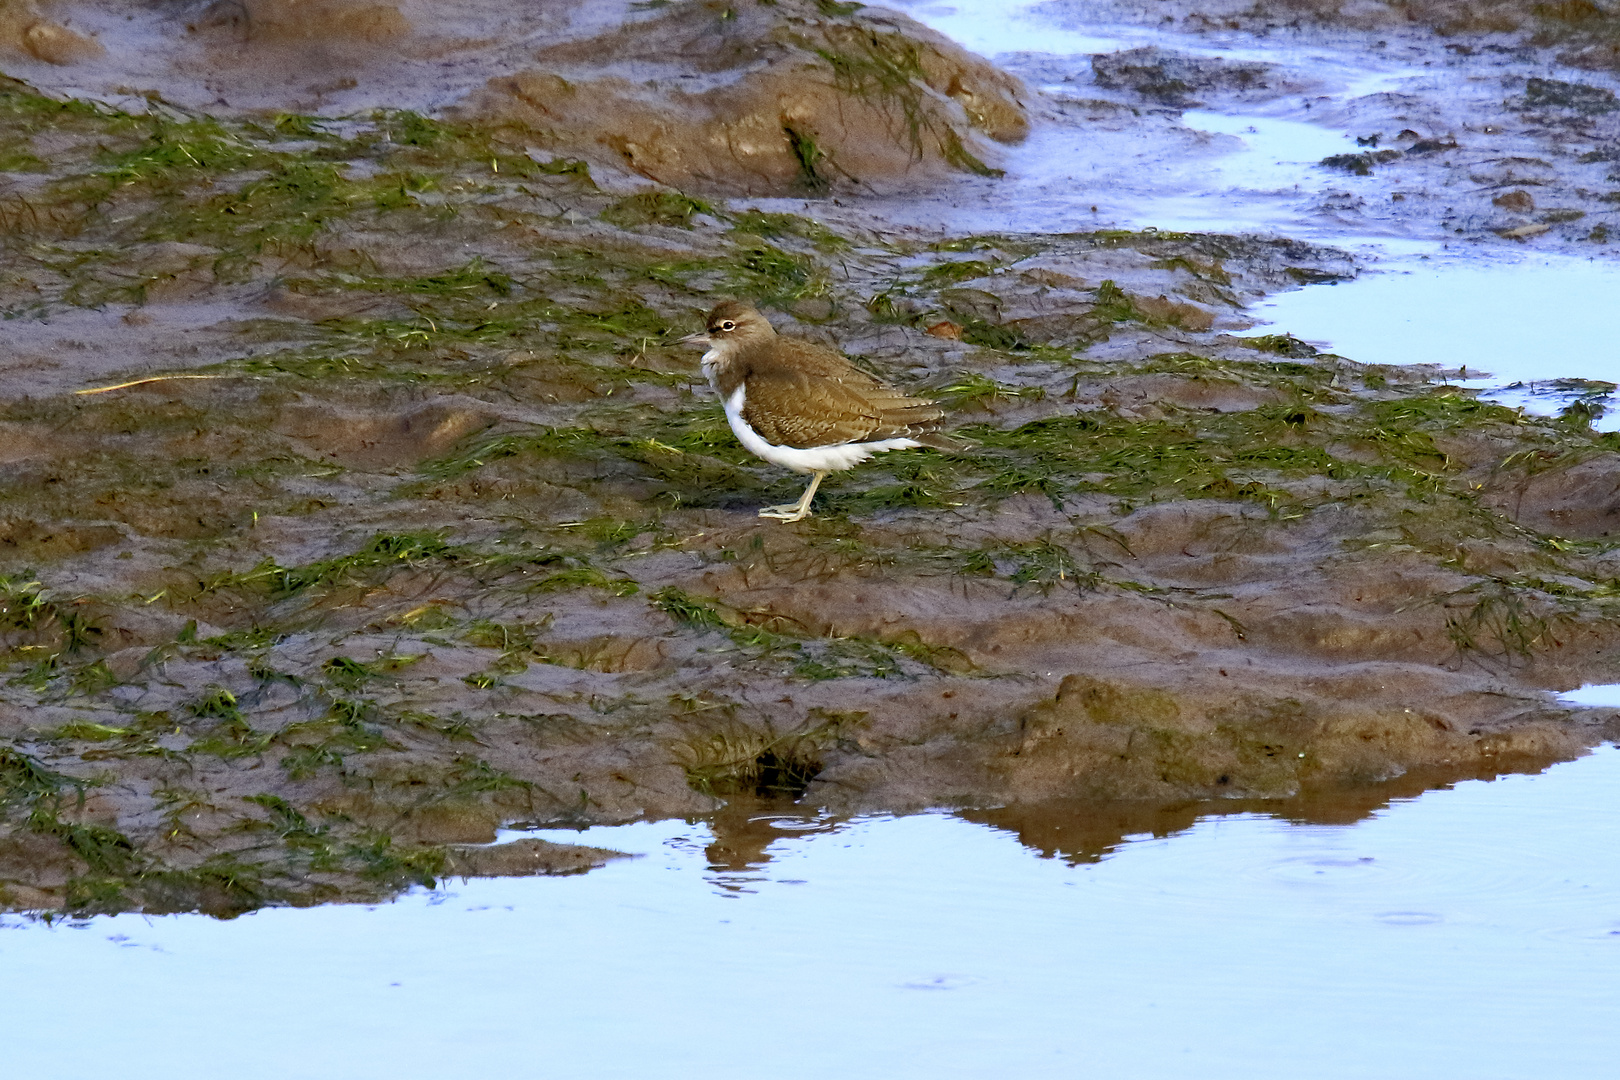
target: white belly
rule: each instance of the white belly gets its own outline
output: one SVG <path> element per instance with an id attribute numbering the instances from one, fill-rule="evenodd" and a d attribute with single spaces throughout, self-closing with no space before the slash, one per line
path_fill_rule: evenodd
<path id="1" fill-rule="evenodd" d="M 804 474 L 845 470 L 859 464 L 878 452 L 919 447 L 920 443 L 910 438 L 897 438 L 867 442 L 855 442 L 809 448 L 796 448 L 771 444 L 756 432 L 742 416 L 745 403 L 745 387 L 740 385 L 725 402 L 725 412 L 730 426 L 744 447 L 755 455 L 768 462 Z"/>

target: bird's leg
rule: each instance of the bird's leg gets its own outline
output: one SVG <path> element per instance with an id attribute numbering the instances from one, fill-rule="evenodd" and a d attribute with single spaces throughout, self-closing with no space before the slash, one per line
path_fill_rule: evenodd
<path id="1" fill-rule="evenodd" d="M 798 503 L 766 507 L 758 512 L 760 517 L 781 520 L 785 522 L 795 522 L 809 516 L 811 502 L 820 483 L 828 473 L 824 471 L 817 471 Z"/>

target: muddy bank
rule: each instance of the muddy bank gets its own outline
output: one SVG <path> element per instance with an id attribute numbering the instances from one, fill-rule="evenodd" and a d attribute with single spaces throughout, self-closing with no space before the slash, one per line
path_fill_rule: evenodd
<path id="1" fill-rule="evenodd" d="M 1018 142 L 1028 129 L 1020 82 L 900 13 L 855 4 L 778 0 L 768 4 L 580 2 L 517 6 L 480 0 L 435 5 L 418 0 L 241 0 L 155 5 L 135 11 L 109 0 L 60 0 L 45 11 L 26 1 L 0 8 L 0 50 L 9 51 L 10 70 L 42 87 L 118 101 L 146 96 L 218 115 L 271 115 L 288 111 L 344 118 L 383 108 L 475 120 L 504 127 L 504 141 L 518 154 L 581 158 L 632 189 L 658 183 L 693 192 L 765 195 L 822 194 L 836 190 L 912 190 L 937 184 L 959 171 L 994 174 L 998 143 Z"/>
<path id="2" fill-rule="evenodd" d="M 1326 0 L 1221 0 L 1193 4 L 1161 3 L 1148 10 L 1137 4 L 1111 2 L 1078 4 L 1071 0 L 1055 0 L 1049 8 L 1087 8 L 1087 15 L 1122 22 L 1178 23 L 1195 32 L 1238 30 L 1260 35 L 1310 28 L 1406 32 L 1418 27 L 1455 43 L 1453 48 L 1470 49 L 1469 38 L 1486 40 L 1488 48 L 1518 47 L 1554 49 L 1560 63 L 1597 70 L 1613 68 L 1620 58 L 1620 14 L 1611 5 L 1582 0 L 1546 4 L 1540 0 L 1373 0 L 1351 4 L 1333 3 Z"/>
<path id="3" fill-rule="evenodd" d="M 1345 785 L 1534 768 L 1613 735 L 1611 712 L 1561 708 L 1548 691 L 1614 678 L 1614 507 L 1620 487 L 1620 437 L 1592 431 L 1589 411 L 1542 419 L 1480 401 L 1435 368 L 1381 368 L 1318 352 L 1290 336 L 1234 337 L 1255 298 L 1361 271 L 1344 251 L 1280 238 L 1121 230 L 960 237 L 890 226 L 831 202 L 791 215 L 658 190 L 620 196 L 597 187 L 588 161 L 523 152 L 498 129 L 395 111 L 339 122 L 292 115 L 250 121 L 50 99 L 13 82 L 3 87 L 5 384 L 0 384 L 0 628 L 7 672 L 0 688 L 0 883 L 15 908 L 241 911 L 256 905 L 374 897 L 446 874 L 580 870 L 609 853 L 482 849 L 502 823 L 590 824 L 710 813 L 772 796 L 837 813 L 955 805 L 1011 815 L 1058 799 L 1162 806 L 1213 799 L 1303 799 Z M 881 376 L 949 402 L 970 451 L 892 453 L 827 485 L 817 518 L 787 527 L 754 516 L 799 488 L 739 449 L 679 337 L 729 295 L 759 302 L 784 331 L 836 342 Z"/>
<path id="4" fill-rule="evenodd" d="M 996 154 L 980 135 L 1003 142 L 1019 142 L 1028 128 L 1019 82 L 914 22 L 892 12 L 836 14 L 840 5 L 781 3 L 718 8 L 686 3 L 592 38 L 551 46 L 536 53 L 537 68 L 499 80 L 456 110 L 459 116 L 514 121 L 543 134 L 545 147 L 607 160 L 639 176 L 685 190 L 761 195 L 880 189 L 944 180 L 953 169 L 991 175 Z M 603 57 L 614 58 L 604 75 Z"/>
<path id="5" fill-rule="evenodd" d="M 1425 253 L 1465 254 L 1548 249 L 1579 257 L 1610 257 L 1615 220 L 1615 146 L 1620 137 L 1614 72 L 1566 64 L 1560 46 L 1529 33 L 1441 33 L 1405 19 L 1373 26 L 1350 19 L 1254 16 L 1254 7 L 1213 21 L 1206 6 L 1045 3 L 1010 9 L 993 28 L 991 8 L 965 0 L 955 15 L 920 3 L 907 9 L 963 36 L 1030 87 L 1031 137 L 1003 158 L 1009 177 L 998 184 L 970 177 L 927 199 L 890 200 L 878 211 L 891 221 L 946 222 L 959 231 L 1090 228 L 1146 225 L 1195 231 L 1272 230 L 1284 235 L 1348 244 L 1391 238 L 1433 244 Z"/>

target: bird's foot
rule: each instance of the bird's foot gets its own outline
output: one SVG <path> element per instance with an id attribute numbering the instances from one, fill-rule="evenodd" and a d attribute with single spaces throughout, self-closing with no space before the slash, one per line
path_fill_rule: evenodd
<path id="1" fill-rule="evenodd" d="M 758 517 L 779 520 L 785 522 L 795 522 L 810 516 L 810 511 L 807 506 L 797 503 L 765 507 L 758 511 Z"/>

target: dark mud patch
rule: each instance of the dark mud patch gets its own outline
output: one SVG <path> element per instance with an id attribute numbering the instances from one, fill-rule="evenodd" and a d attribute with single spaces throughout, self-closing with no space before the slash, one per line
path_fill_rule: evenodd
<path id="1" fill-rule="evenodd" d="M 1219 58 L 1187 56 L 1151 46 L 1092 57 L 1092 65 L 1097 85 L 1108 90 L 1125 90 L 1164 105 L 1186 108 L 1202 104 L 1195 95 L 1235 95 L 1241 98 L 1264 98 L 1278 96 L 1292 89 L 1280 75 L 1276 65 L 1254 62 L 1231 61 Z"/>

